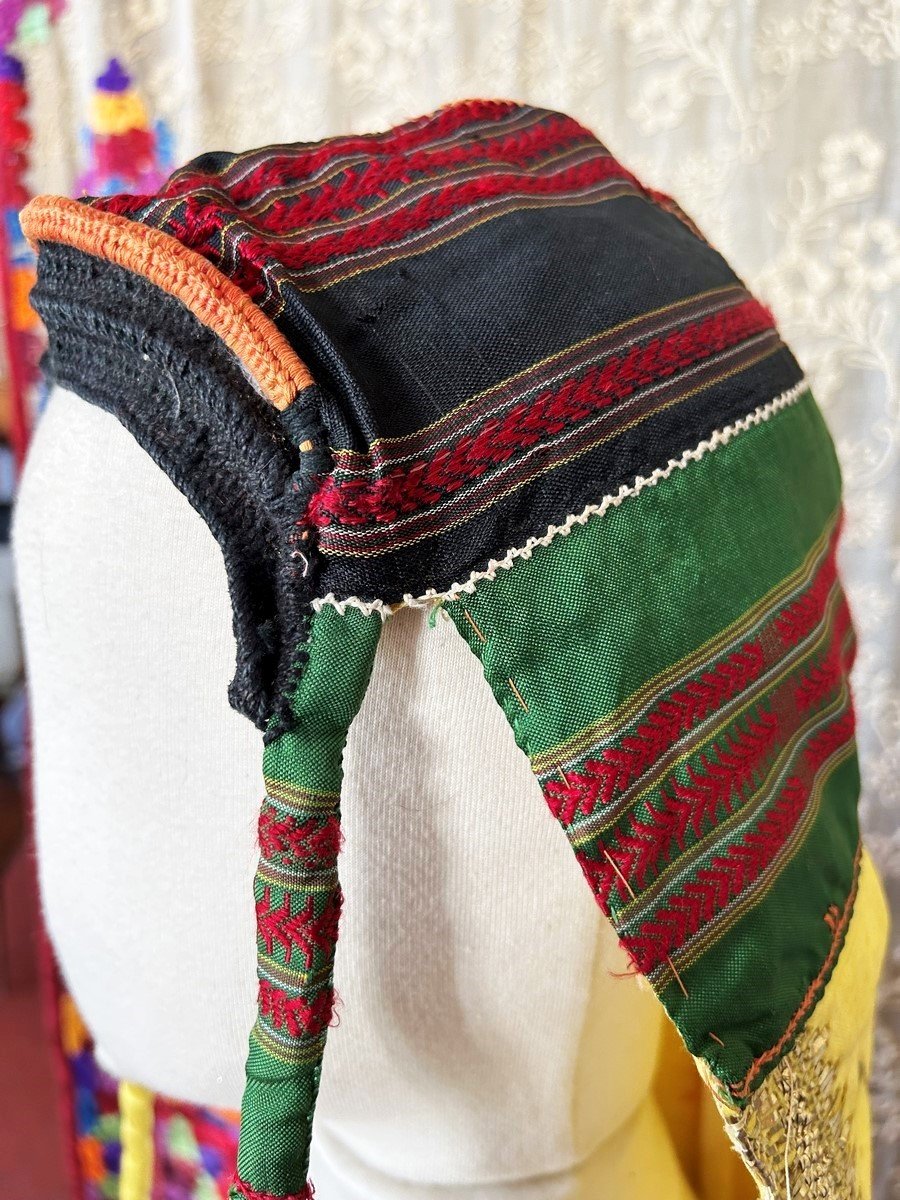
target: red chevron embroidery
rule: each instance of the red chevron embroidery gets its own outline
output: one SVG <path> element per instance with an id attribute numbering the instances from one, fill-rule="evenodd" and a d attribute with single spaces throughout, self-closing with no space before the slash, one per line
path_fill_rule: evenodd
<path id="1" fill-rule="evenodd" d="M 643 194 L 637 179 L 595 142 L 593 158 L 574 166 L 541 173 L 520 169 L 503 169 L 503 164 L 473 179 L 448 183 L 441 187 L 419 193 L 417 198 L 382 215 L 380 209 L 372 216 L 331 233 L 291 240 L 267 225 L 255 234 L 253 224 L 240 239 L 241 254 L 236 263 L 229 265 L 228 275 L 253 299 L 264 303 L 267 289 L 266 276 L 274 257 L 287 273 L 325 267 L 331 260 L 382 247 L 428 231 L 432 227 L 462 212 L 472 219 L 480 207 L 507 198 L 507 202 L 533 197 L 553 198 L 583 191 L 610 180 Z M 187 195 L 181 205 L 167 217 L 166 231 L 218 264 L 222 257 L 226 227 L 241 219 L 240 209 L 235 214 L 224 192 L 214 199 L 197 192 Z M 298 219 L 281 204 L 276 203 L 274 221 L 277 226 Z M 333 220 L 335 215 L 329 205 L 318 219 Z M 120 201 L 103 206 L 109 211 L 120 211 Z M 303 196 L 296 201 L 297 208 L 304 206 Z"/>
<path id="2" fill-rule="evenodd" d="M 282 1030 L 294 1038 L 318 1036 L 328 1025 L 333 1014 L 334 998 L 333 989 L 329 986 L 323 987 L 310 1001 L 303 995 L 292 996 L 265 978 L 259 980 L 259 994 L 258 1005 L 260 1015 L 268 1019 L 274 1028 Z"/>
<path id="3" fill-rule="evenodd" d="M 228 175 L 234 169 L 241 170 L 246 156 L 239 156 L 220 174 L 207 174 L 182 170 L 175 173 L 159 195 L 173 198 L 189 192 L 213 186 L 226 189 L 228 195 L 240 199 L 244 193 L 254 197 L 285 182 L 310 179 L 335 160 L 357 151 L 367 156 L 387 154 L 404 155 L 445 138 L 467 124 L 485 121 L 499 121 L 518 107 L 514 102 L 473 100 L 452 105 L 413 125 L 400 126 L 379 135 L 354 135 L 332 139 L 314 146 L 298 144 L 277 154 L 266 154 L 267 148 L 251 152 L 252 156 L 265 154 L 264 160 L 248 178 L 246 188 L 239 180 L 232 186 Z M 95 206 L 128 215 L 138 212 L 153 197 L 128 194 L 95 201 Z"/>
<path id="4" fill-rule="evenodd" d="M 296 162 L 268 161 L 261 166 L 254 180 L 253 173 L 227 192 L 228 208 L 240 216 L 243 201 L 248 200 L 254 223 L 267 233 L 291 236 L 303 235 L 317 223 L 335 220 L 338 214 L 365 213 L 372 201 L 385 201 L 398 185 L 407 186 L 423 175 L 436 176 L 440 172 L 475 164 L 496 164 L 497 168 L 516 166 L 524 167 L 538 156 L 554 154 L 589 138 L 584 128 L 571 118 L 557 116 L 537 124 L 499 136 L 495 135 L 445 148 L 428 148 L 383 158 L 368 157 L 364 163 L 343 168 L 334 182 L 328 181 L 308 191 L 274 202 L 261 213 L 259 201 L 268 191 L 287 186 L 295 190 L 302 182 L 295 178 Z M 589 143 L 597 150 L 597 143 L 591 138 Z"/>
<path id="5" fill-rule="evenodd" d="M 834 537 L 819 572 L 806 592 L 781 612 L 775 620 L 775 628 L 785 645 L 789 647 L 797 644 L 813 630 L 819 622 L 830 592 L 837 576 L 836 557 L 837 538 Z"/>
<path id="6" fill-rule="evenodd" d="M 737 799 L 770 754 L 779 737 L 779 720 L 773 711 L 761 710 L 757 716 L 748 718 L 746 728 L 738 731 L 736 735 L 726 735 L 724 748 L 714 747 L 716 757 L 715 761 L 705 752 L 700 754 L 700 767 L 686 766 L 686 772 L 691 782 L 686 784 L 673 777 L 669 782 L 676 797 L 688 803 L 691 825 L 696 836 L 700 838 L 705 822 L 714 823 L 719 806 L 730 812 L 733 800 Z"/>
<path id="7" fill-rule="evenodd" d="M 756 679 L 764 668 L 764 655 L 760 641 L 753 641 L 742 646 L 697 679 L 692 680 L 658 704 L 632 733 L 622 738 L 620 745 L 605 748 L 597 758 L 586 761 L 581 771 L 567 771 L 565 781 L 553 779 L 546 782 L 544 790 L 548 805 L 555 816 L 564 824 L 571 824 L 578 812 L 588 816 L 598 804 L 607 804 L 643 774 L 684 735 Z"/>
<path id="8" fill-rule="evenodd" d="M 341 893 L 336 891 L 330 896 L 322 913 L 317 916 L 314 911 L 314 896 L 306 896 L 304 909 L 292 913 L 291 893 L 285 892 L 280 908 L 271 909 L 271 889 L 266 885 L 262 898 L 256 902 L 257 931 L 268 955 L 272 955 L 276 943 L 285 951 L 286 961 L 290 965 L 295 948 L 303 955 L 306 970 L 311 970 L 315 948 L 329 955 L 336 944 L 341 904 Z"/>
<path id="9" fill-rule="evenodd" d="M 278 859 L 283 864 L 293 863 L 308 869 L 322 869 L 332 866 L 340 849 L 342 835 L 338 818 L 332 814 L 324 819 L 313 817 L 303 819 L 285 815 L 271 805 L 263 805 L 260 815 L 258 829 L 260 849 L 263 857 L 270 860 Z"/>
<path id="10" fill-rule="evenodd" d="M 554 389 L 545 389 L 534 400 L 516 405 L 501 419 L 489 418 L 480 431 L 461 438 L 455 446 L 442 448 L 432 456 L 392 470 L 380 478 L 337 480 L 330 475 L 311 499 L 304 521 L 322 528 L 335 522 L 353 527 L 369 523 L 387 523 L 434 504 L 539 441 L 633 393 L 637 389 L 774 326 L 771 313 L 755 300 L 748 299 L 650 342 L 633 346 L 625 353 L 589 367 L 577 378 L 570 378 Z"/>
<path id="11" fill-rule="evenodd" d="M 639 970 L 646 974 L 664 961 L 737 896 L 751 886 L 770 865 L 791 836 L 808 802 L 811 786 L 820 767 L 854 736 L 854 716 L 852 708 L 810 741 L 804 753 L 804 774 L 791 776 L 773 805 L 753 829 L 747 832 L 742 839 L 711 859 L 710 867 L 698 869 L 693 880 L 688 883 L 648 920 L 641 924 L 639 933 L 622 938 Z"/>
<path id="12" fill-rule="evenodd" d="M 761 875 L 793 832 L 808 799 L 808 789 L 801 777 L 795 776 L 788 781 L 778 799 L 762 820 L 737 843 L 727 848 L 724 854 L 713 857 L 710 866 L 697 871 L 694 880 L 689 882 L 647 921 L 643 922 L 638 934 L 625 936 L 622 940 L 640 971 L 646 974 L 666 959 Z"/>
<path id="13" fill-rule="evenodd" d="M 726 737 L 723 746 L 714 746 L 715 759 L 705 752 L 700 755 L 700 767 L 688 765 L 686 770 L 691 782 L 687 785 L 672 775 L 662 791 L 660 808 L 647 803 L 648 819 L 641 820 L 634 814 L 629 815 L 631 832 L 618 838 L 618 846 L 631 857 L 626 879 L 635 879 L 639 888 L 644 885 L 647 874 L 669 858 L 673 843 L 683 850 L 685 834 L 689 824 L 698 839 L 702 836 L 706 827 L 715 825 L 720 809 L 728 812 L 772 752 L 779 739 L 779 721 L 773 712 L 763 711 L 754 719 L 749 719 L 746 728 Z"/>
<path id="14" fill-rule="evenodd" d="M 837 689 L 846 676 L 849 666 L 842 649 L 842 642 L 850 623 L 849 609 L 842 594 L 828 648 L 819 663 L 809 668 L 798 682 L 794 691 L 795 702 L 799 710 L 805 712 L 820 704 Z"/>
<path id="15" fill-rule="evenodd" d="M 628 894 L 622 880 L 617 874 L 612 862 L 604 856 L 614 853 L 606 848 L 598 837 L 592 847 L 597 852 L 603 857 L 594 858 L 584 849 L 576 849 L 575 855 L 590 888 L 603 912 L 609 916 L 609 897 L 614 884 L 618 887 L 623 900 Z"/>
<path id="16" fill-rule="evenodd" d="M 829 757 L 852 739 L 855 733 L 855 713 L 852 705 L 847 711 L 812 738 L 806 749 L 806 758 L 810 765 L 814 767 Z"/>
<path id="17" fill-rule="evenodd" d="M 580 772 L 574 771 L 566 772 L 566 783 L 553 779 L 546 782 L 544 786 L 545 799 L 553 815 L 564 825 L 570 825 L 578 812 L 585 814 L 592 813 L 597 803 L 608 804 L 619 790 L 623 790 L 631 776 L 628 768 L 614 762 L 614 751 L 606 750 L 600 759 L 588 760 Z M 606 761 L 607 754 L 612 761 Z"/>

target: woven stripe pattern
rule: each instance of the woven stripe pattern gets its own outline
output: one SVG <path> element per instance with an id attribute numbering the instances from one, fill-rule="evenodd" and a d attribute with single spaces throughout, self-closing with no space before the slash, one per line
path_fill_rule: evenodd
<path id="1" fill-rule="evenodd" d="M 88 212 L 151 226 L 212 264 L 250 297 L 309 366 L 325 395 L 322 409 L 333 465 L 301 516 L 320 550 L 321 592 L 393 600 L 418 589 L 423 577 L 440 590 L 525 537 L 649 469 L 798 382 L 800 370 L 780 340 L 771 316 L 671 202 L 644 187 L 591 132 L 564 114 L 507 102 L 462 102 L 380 134 L 201 157 L 180 170 L 156 196 L 97 198 Z"/>
<path id="2" fill-rule="evenodd" d="M 859 787 L 849 675 L 855 652 L 854 628 L 835 565 L 842 510 L 840 475 L 828 429 L 771 315 L 671 200 L 643 187 L 588 130 L 563 114 L 502 101 L 455 104 L 383 133 L 200 157 L 178 172 L 158 194 L 87 200 L 88 221 L 43 201 L 30 218 L 43 247 L 36 301 L 50 328 L 49 362 L 57 377 L 118 414 L 213 525 L 228 567 L 240 644 L 234 703 L 266 729 L 259 865 L 255 881 L 259 990 L 231 1200 L 309 1200 L 308 1154 L 325 1039 L 336 1010 L 332 971 L 342 900 L 337 872 L 342 748 L 365 691 L 383 618 L 395 604 L 430 597 L 443 606 L 477 656 L 597 901 L 727 1104 L 742 1110 L 786 1058 L 828 985 L 851 921 L 861 858 L 856 810 Z M 130 266 L 108 256 L 121 243 L 144 226 L 153 230 L 148 252 Z M 247 349 L 231 318 L 248 302 L 259 316 Z M 198 259 L 204 287 L 185 287 L 184 264 Z M 206 314 L 205 297 L 225 296 L 227 313 Z"/>

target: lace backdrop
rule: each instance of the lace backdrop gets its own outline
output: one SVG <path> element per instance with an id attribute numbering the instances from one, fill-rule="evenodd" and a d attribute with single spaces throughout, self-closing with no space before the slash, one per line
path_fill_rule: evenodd
<path id="1" fill-rule="evenodd" d="M 23 50 L 32 81 L 35 190 L 70 191 L 81 166 L 79 136 L 96 76 L 113 54 L 131 71 L 152 115 L 172 129 L 176 163 L 200 152 L 378 129 L 465 96 L 509 97 L 564 110 L 588 124 L 646 182 L 674 194 L 757 293 L 772 306 L 829 419 L 843 468 L 848 512 L 842 559 L 861 644 L 855 673 L 868 840 L 898 911 L 900 904 L 900 466 L 900 403 L 894 347 L 900 260 L 900 159 L 891 153 L 897 123 L 900 11 L 893 0 L 73 0 L 49 37 Z M 877 1200 L 900 1195 L 900 945 L 896 940 L 884 983 L 874 1082 Z"/>

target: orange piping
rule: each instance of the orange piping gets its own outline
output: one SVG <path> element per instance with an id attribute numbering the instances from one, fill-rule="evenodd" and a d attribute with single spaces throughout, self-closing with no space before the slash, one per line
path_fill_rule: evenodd
<path id="1" fill-rule="evenodd" d="M 313 383 L 311 373 L 269 317 L 234 283 L 205 258 L 166 233 L 115 214 L 96 209 L 66 197 L 43 195 L 32 199 L 20 213 L 21 227 L 32 245 L 45 240 L 64 243 L 114 263 L 140 275 L 180 301 L 238 357 L 266 398 L 280 411 L 287 409 L 299 391 Z"/>

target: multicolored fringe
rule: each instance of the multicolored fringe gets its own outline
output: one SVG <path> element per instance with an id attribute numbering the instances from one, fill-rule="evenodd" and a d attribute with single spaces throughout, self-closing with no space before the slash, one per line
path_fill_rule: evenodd
<path id="1" fill-rule="evenodd" d="M 124 191 L 137 192 L 161 186 L 172 165 L 171 135 L 165 123 L 158 120 L 152 127 L 146 110 L 130 76 L 118 59 L 112 58 L 95 82 L 96 91 L 92 100 L 89 122 L 84 139 L 90 163 L 76 181 L 75 192 L 104 196 Z"/>
<path id="2" fill-rule="evenodd" d="M 118 1082 L 105 1073 L 96 1062 L 91 1038 L 70 995 L 61 990 L 57 1002 L 59 1045 L 62 1053 L 69 1103 L 73 1119 L 75 1171 L 79 1191 L 77 1200 L 118 1200 L 121 1157 L 120 1115 L 118 1097 Z"/>
<path id="3" fill-rule="evenodd" d="M 34 253 L 24 240 L 18 221 L 18 211 L 28 198 L 26 179 L 31 131 L 26 118 L 27 96 L 23 64 L 12 55 L 4 53 L 0 55 L 0 301 L 2 305 L 6 359 L 6 383 L 2 419 L 3 429 L 9 436 L 19 466 L 23 462 L 34 411 L 37 407 L 42 389 L 38 364 L 45 342 L 36 314 L 28 303 L 28 295 L 36 277 Z"/>

